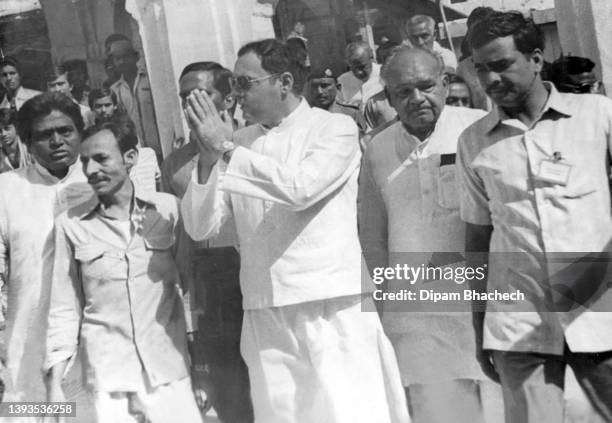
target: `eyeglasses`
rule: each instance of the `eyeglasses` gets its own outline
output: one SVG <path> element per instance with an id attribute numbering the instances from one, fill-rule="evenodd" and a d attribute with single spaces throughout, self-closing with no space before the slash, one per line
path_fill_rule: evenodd
<path id="1" fill-rule="evenodd" d="M 260 82 L 280 75 L 280 73 L 276 73 L 274 74 L 268 75 L 264 77 L 256 78 L 251 78 L 247 76 L 242 76 L 230 77 L 229 81 L 231 89 L 235 91 L 243 92 L 247 91 L 252 88 L 253 84 L 256 82 Z"/>

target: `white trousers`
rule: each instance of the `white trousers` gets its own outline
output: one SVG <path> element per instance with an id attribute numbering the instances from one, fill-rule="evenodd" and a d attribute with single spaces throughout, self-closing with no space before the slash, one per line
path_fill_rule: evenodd
<path id="1" fill-rule="evenodd" d="M 384 333 L 377 313 L 361 311 L 362 295 L 352 296 L 280 307 L 245 311 L 241 342 L 241 351 L 249 370 L 253 403 L 256 423 L 405 423 L 409 421 L 406 401 L 393 348 Z M 373 305 L 364 305 L 364 309 L 374 310 Z M 368 296 L 363 298 L 364 303 L 373 300 Z"/>
<path id="2" fill-rule="evenodd" d="M 145 390 L 137 392 L 95 392 L 94 397 L 95 409 L 98 423 L 168 423 L 172 422 L 189 423 L 202 423 L 202 417 L 198 408 L 192 391 L 190 378 L 189 377 L 154 388 L 147 386 Z"/>

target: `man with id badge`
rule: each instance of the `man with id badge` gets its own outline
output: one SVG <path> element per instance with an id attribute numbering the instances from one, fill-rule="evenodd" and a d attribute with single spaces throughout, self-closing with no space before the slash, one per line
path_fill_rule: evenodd
<path id="1" fill-rule="evenodd" d="M 496 290 L 521 290 L 526 298 L 522 301 L 487 301 L 485 312 L 474 313 L 479 358 L 484 371 L 501 380 L 504 396 L 506 422 L 559 422 L 564 420 L 564 389 L 566 366 L 570 366 L 594 409 L 607 421 L 612 420 L 612 290 L 608 282 L 612 232 L 607 156 L 612 144 L 612 102 L 603 96 L 559 93 L 552 84 L 542 81 L 540 74 L 543 64 L 543 37 L 533 21 L 518 13 L 495 12 L 474 26 L 468 34 L 475 66 L 481 83 L 496 105 L 488 115 L 467 129 L 460 138 L 457 159 L 461 188 L 461 217 L 467 224 L 466 251 L 484 253 L 478 260 L 488 256 L 488 279 L 478 289 L 491 293 Z"/>
<path id="2" fill-rule="evenodd" d="M 373 137 L 365 152 L 360 177 L 359 207 L 360 239 L 369 270 L 407 264 L 414 268 L 429 263 L 449 269 L 463 264 L 462 252 L 466 225 L 459 219 L 459 197 L 455 174 L 457 139 L 464 129 L 485 115 L 485 111 L 444 105 L 448 90 L 448 78 L 443 72 L 444 64 L 436 54 L 424 49 L 405 46 L 391 55 L 383 67 L 382 75 L 387 95 L 400 120 Z M 390 301 L 384 301 L 382 317 L 383 326 L 395 350 L 413 423 L 460 422 L 499 422 L 503 417 L 492 403 L 501 403 L 501 391 L 483 372 L 474 356 L 475 341 L 468 301 L 464 312 L 449 311 L 449 307 L 438 308 L 424 307 L 425 301 L 420 304 Z M 387 293 L 398 293 L 410 286 L 416 292 L 423 287 L 439 293 L 455 288 L 462 289 L 456 281 L 430 281 L 423 278 L 410 285 L 404 281 L 388 280 Z"/>

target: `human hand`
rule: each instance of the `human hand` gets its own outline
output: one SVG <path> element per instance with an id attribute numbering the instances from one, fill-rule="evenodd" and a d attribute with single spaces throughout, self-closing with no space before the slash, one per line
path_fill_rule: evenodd
<path id="1" fill-rule="evenodd" d="M 193 90 L 186 99 L 185 115 L 190 128 L 197 141 L 198 146 L 201 154 L 210 157 L 212 164 L 216 161 L 224 151 L 224 145 L 231 137 L 233 129 L 231 119 L 226 112 L 223 116 L 217 110 L 212 100 L 205 91 Z"/>

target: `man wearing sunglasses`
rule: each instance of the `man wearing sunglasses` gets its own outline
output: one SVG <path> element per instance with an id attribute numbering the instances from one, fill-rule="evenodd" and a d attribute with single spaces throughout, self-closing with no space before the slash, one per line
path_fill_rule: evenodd
<path id="1" fill-rule="evenodd" d="M 186 115 L 191 129 L 197 136 L 200 155 L 198 166 L 181 205 L 187 232 L 196 240 L 213 237 L 227 218 L 234 218 L 240 246 L 241 262 L 240 280 L 245 310 L 240 349 L 248 367 L 256 422 L 317 422 L 392 423 L 408 421 L 406 404 L 393 350 L 381 327 L 377 314 L 361 311 L 373 309 L 370 282 L 361 283 L 361 251 L 357 234 L 356 209 L 357 180 L 361 155 L 359 150 L 357 126 L 349 117 L 310 107 L 300 95 L 306 78 L 305 71 L 283 43 L 270 39 L 247 44 L 239 50 L 232 84 L 246 118 L 265 130 L 262 136 L 242 136 L 244 130 L 236 132 L 231 140 L 224 133 L 223 122 L 207 94 L 195 90 L 187 99 Z"/>

